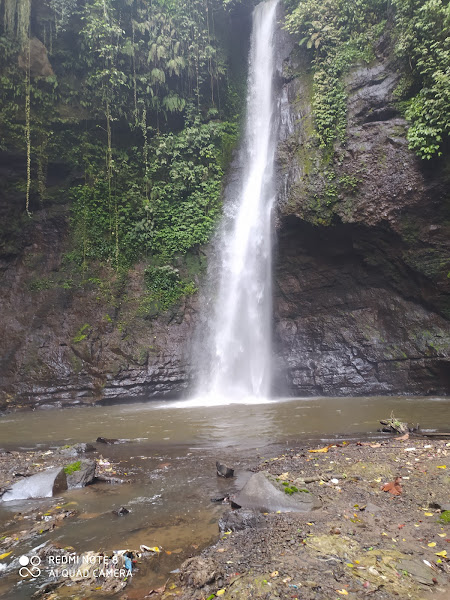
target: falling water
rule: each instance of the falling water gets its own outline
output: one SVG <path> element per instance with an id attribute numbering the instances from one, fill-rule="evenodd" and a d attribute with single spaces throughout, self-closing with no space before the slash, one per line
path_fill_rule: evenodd
<path id="1" fill-rule="evenodd" d="M 274 86 L 275 58 L 274 35 L 278 0 L 265 0 L 254 9 L 249 66 L 246 127 L 245 135 L 239 157 L 239 176 L 237 182 L 228 188 L 225 201 L 225 212 L 221 229 L 216 241 L 217 257 L 211 262 L 216 279 L 214 292 L 216 296 L 210 303 L 209 333 L 204 341 L 205 345 L 201 353 L 203 358 L 207 356 L 200 380 L 199 395 L 208 398 L 209 404 L 267 398 L 270 387 L 271 357 L 271 314 L 272 310 L 271 273 L 272 247 L 272 212 L 275 196 L 274 166 L 275 148 Z"/>

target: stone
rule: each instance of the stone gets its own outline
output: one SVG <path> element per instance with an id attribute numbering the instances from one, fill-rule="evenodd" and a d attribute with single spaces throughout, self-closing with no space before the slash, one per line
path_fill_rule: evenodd
<path id="1" fill-rule="evenodd" d="M 376 505 L 372 503 L 367 503 L 367 504 L 364 510 L 365 510 L 365 512 L 372 514 L 377 514 L 383 511 L 382 510 L 382 509 Z"/>
<path id="2" fill-rule="evenodd" d="M 43 43 L 37 37 L 32 37 L 30 40 L 30 64 L 29 66 L 31 77 L 46 77 L 53 76 L 54 74 L 52 67 L 48 58 L 47 50 Z M 19 67 L 24 70 L 28 69 L 28 49 L 27 49 L 18 56 Z"/>
<path id="3" fill-rule="evenodd" d="M 220 532 L 233 531 L 240 531 L 249 528 L 254 528 L 258 526 L 262 519 L 260 513 L 252 510 L 234 510 L 226 513 L 219 519 L 219 528 Z"/>
<path id="4" fill-rule="evenodd" d="M 67 475 L 67 481 L 68 489 L 71 489 L 84 487 L 90 484 L 94 481 L 95 477 L 96 463 L 92 460 L 80 460 L 80 468 Z"/>
<path id="5" fill-rule="evenodd" d="M 54 467 L 38 473 L 16 483 L 2 495 L 2 500 L 6 502 L 10 501 L 31 499 L 32 498 L 43 498 L 55 496 L 68 489 L 67 480 L 66 475 L 63 468 L 59 467 Z"/>
<path id="6" fill-rule="evenodd" d="M 98 437 L 96 440 L 97 443 L 102 443 L 107 445 L 111 445 L 119 443 L 119 440 L 117 439 L 113 439 L 101 437 Z"/>
<path id="7" fill-rule="evenodd" d="M 230 478 L 234 476 L 234 469 L 231 468 L 224 464 L 222 464 L 218 461 L 216 461 L 216 465 L 217 473 L 218 476 L 226 478 Z"/>
<path id="8" fill-rule="evenodd" d="M 245 485 L 243 489 L 232 498 L 233 502 L 241 507 L 256 510 L 263 512 L 306 512 L 318 507 L 320 504 L 312 494 L 300 491 L 288 496 L 273 476 L 262 472 L 253 475 Z"/>
<path id="9" fill-rule="evenodd" d="M 211 558 L 193 557 L 185 561 L 180 568 L 180 574 L 179 576 L 184 585 L 191 586 L 199 589 L 223 577 L 223 576 L 215 562 Z"/>
<path id="10" fill-rule="evenodd" d="M 130 510 L 123 506 L 116 510 L 114 510 L 111 512 L 117 516 L 124 516 L 130 513 Z"/>

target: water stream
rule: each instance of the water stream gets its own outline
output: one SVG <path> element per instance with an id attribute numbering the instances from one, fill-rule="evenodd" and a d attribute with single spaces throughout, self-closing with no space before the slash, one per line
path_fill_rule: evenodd
<path id="1" fill-rule="evenodd" d="M 73 547 L 79 552 L 104 549 L 138 548 L 140 544 L 157 545 L 164 550 L 158 558 L 143 566 L 127 592 L 130 598 L 142 598 L 152 588 L 164 584 L 171 570 L 178 568 L 184 560 L 218 538 L 217 520 L 226 507 L 210 502 L 210 497 L 239 490 L 250 475 L 248 468 L 258 462 L 258 456 L 268 458 L 306 441 L 322 444 L 329 440 L 375 438 L 384 436 L 376 432 L 380 420 L 394 412 L 399 419 L 421 424 L 423 428 L 448 430 L 450 426 L 450 398 L 375 397 L 371 398 L 326 398 L 278 399 L 273 402 L 195 408 L 173 401 L 34 411 L 4 415 L 0 419 L 0 446 L 9 449 L 40 449 L 44 452 L 53 447 L 82 441 L 94 443 L 98 436 L 128 440 L 113 446 L 95 445 L 105 458 L 123 464 L 133 483 L 121 485 L 96 484 L 83 489 L 65 492 L 59 503 L 71 502 L 78 515 L 67 520 L 56 530 L 15 548 L 4 562 L 9 564 L 38 544 L 48 540 Z M 21 582 L 16 569 L 0 575 L 0 599 L 29 600 L 36 586 Z M 0 503 L 0 535 L 11 528 L 6 525 L 16 514 L 30 510 L 30 503 L 44 512 L 53 499 L 38 501 Z M 216 458 L 236 467 L 237 477 L 231 481 L 218 478 L 215 471 Z M 124 505 L 132 511 L 126 517 L 118 518 L 111 511 Z M 20 527 L 20 520 L 12 529 Z"/>
<path id="2" fill-rule="evenodd" d="M 272 303 L 271 276 L 272 244 L 272 210 L 275 198 L 274 163 L 276 142 L 274 78 L 275 66 L 274 38 L 278 0 L 266 0 L 254 9 L 249 65 L 247 111 L 244 139 L 239 155 L 239 177 L 235 185 L 229 187 L 226 194 L 224 219 L 216 243 L 219 255 L 212 262 L 211 270 L 218 273 L 218 280 L 211 285 L 217 297 L 209 300 L 214 306 L 208 323 L 209 333 L 209 345 L 200 355 L 206 358 L 199 387 L 199 395 L 208 397 L 210 403 L 238 401 L 248 397 L 267 398 L 270 388 L 271 322 Z"/>

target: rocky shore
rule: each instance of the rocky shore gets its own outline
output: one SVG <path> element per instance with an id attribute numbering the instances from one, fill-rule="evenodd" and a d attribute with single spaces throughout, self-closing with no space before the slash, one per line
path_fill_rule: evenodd
<path id="1" fill-rule="evenodd" d="M 333 600 L 338 598 L 387 600 L 398 598 L 443 600 L 450 597 L 450 533 L 449 529 L 450 489 L 450 444 L 444 440 L 430 441 L 426 439 L 404 436 L 383 442 L 343 443 L 317 448 L 293 448 L 283 455 L 261 461 L 255 468 L 288 482 L 301 478 L 309 482 L 308 489 L 320 501 L 321 507 L 308 513 L 276 513 L 256 514 L 252 520 L 236 511 L 233 518 L 227 515 L 222 519 L 220 540 L 197 557 L 188 560 L 181 566 L 180 589 L 175 594 L 183 600 L 200 600 L 220 596 L 226 600 L 238 600 L 246 598 L 271 599 Z M 395 494 L 381 489 L 384 484 L 392 481 L 401 476 L 400 493 Z"/>
<path id="2" fill-rule="evenodd" d="M 136 600 L 148 597 L 156 599 L 206 600 L 221 597 L 225 600 L 262 599 L 334 600 L 338 598 L 388 600 L 401 598 L 415 600 L 446 600 L 450 593 L 450 474 L 450 441 L 407 434 L 380 441 L 340 442 L 320 447 L 293 447 L 269 458 L 255 455 L 252 477 L 267 479 L 284 492 L 284 496 L 290 501 L 303 496 L 303 512 L 285 512 L 286 506 L 274 507 L 270 512 L 247 508 L 233 509 L 246 495 L 244 490 L 234 494 L 233 479 L 224 480 L 225 491 L 229 482 L 231 494 L 224 502 L 223 513 L 218 526 L 218 542 L 201 552 L 192 550 L 189 558 L 181 557 L 176 573 L 159 573 L 166 583 L 154 589 L 146 583 L 149 573 L 158 566 L 143 553 L 135 556 L 132 578 L 117 588 L 99 587 L 99 582 L 66 580 L 59 586 L 43 586 L 37 597 L 53 600 L 82 593 L 83 598 L 107 598 L 110 593 L 121 591 L 120 600 Z M 0 556 L 13 552 L 19 538 L 33 540 L 73 515 L 72 507 L 57 505 L 45 514 L 18 514 L 1 535 Z M 0 454 L 2 486 L 7 488 L 16 473 L 28 475 L 51 465 L 60 464 L 76 458 L 74 447 L 47 452 L 16 452 Z M 123 468 L 97 457 L 97 472 L 108 469 L 120 478 Z M 267 489 L 261 500 L 267 500 Z M 217 476 L 212 467 L 211 477 Z"/>

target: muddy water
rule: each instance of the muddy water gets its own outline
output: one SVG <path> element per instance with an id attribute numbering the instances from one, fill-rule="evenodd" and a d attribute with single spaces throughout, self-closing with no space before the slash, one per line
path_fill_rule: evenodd
<path id="1" fill-rule="evenodd" d="M 183 560 L 218 538 L 217 521 L 225 507 L 210 502 L 210 497 L 232 492 L 241 487 L 249 476 L 248 467 L 254 463 L 257 456 L 269 457 L 284 448 L 310 440 L 324 440 L 344 436 L 351 439 L 363 436 L 377 436 L 378 421 L 394 412 L 398 419 L 420 424 L 423 429 L 450 430 L 450 398 L 391 398 L 294 399 L 263 404 L 222 406 L 210 408 L 174 402 L 118 405 L 106 407 L 78 408 L 10 414 L 0 418 L 0 448 L 45 448 L 82 441 L 93 442 L 99 436 L 129 440 L 112 446 L 96 445 L 103 455 L 124 465 L 133 483 L 119 486 L 100 484 L 64 493 L 64 502 L 71 502 L 78 514 L 53 532 L 14 549 L 14 553 L 2 563 L 12 561 L 38 544 L 49 540 L 72 546 L 79 552 L 90 550 L 138 549 L 141 544 L 163 547 L 163 552 L 145 565 L 127 588 L 130 597 L 142 597 L 152 588 L 164 584 L 170 571 L 177 568 Z M 34 589 L 31 584 L 20 582 L 16 571 L 0 570 L 0 597 L 15 600 L 29 599 Z M 28 510 L 28 503 L 0 504 L 0 534 L 14 514 Z M 215 474 L 216 458 L 234 464 L 239 476 L 232 481 L 218 479 Z M 118 518 L 111 511 L 125 505 L 131 510 L 127 516 Z M 44 511 L 54 500 L 38 501 Z"/>

